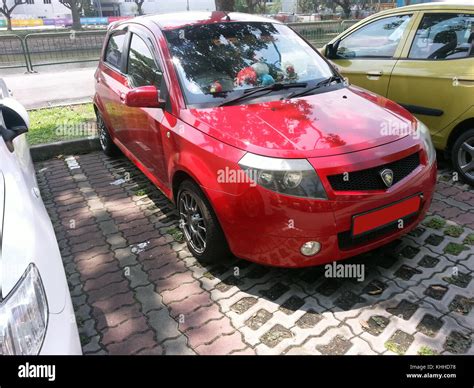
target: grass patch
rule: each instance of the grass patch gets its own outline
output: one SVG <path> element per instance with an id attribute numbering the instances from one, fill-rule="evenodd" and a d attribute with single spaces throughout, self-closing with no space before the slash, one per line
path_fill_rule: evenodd
<path id="1" fill-rule="evenodd" d="M 29 112 L 30 118 L 30 127 L 27 137 L 30 145 L 40 144 L 85 137 L 95 136 L 96 132 L 95 116 L 92 103 L 87 104 L 71 105 L 60 107 L 56 107 L 33 110 Z"/>
<path id="2" fill-rule="evenodd" d="M 88 344 L 89 342 L 90 344 L 91 339 L 84 334 L 80 333 L 82 334 L 79 334 L 81 346 L 84 346 Z"/>
<path id="3" fill-rule="evenodd" d="M 461 227 L 457 225 L 448 225 L 444 230 L 444 234 L 455 238 L 459 237 L 464 231 L 465 230 Z"/>
<path id="4" fill-rule="evenodd" d="M 448 175 L 441 175 L 440 177 L 439 175 L 439 180 L 444 182 L 448 182 L 452 180 L 452 177 Z"/>
<path id="5" fill-rule="evenodd" d="M 391 351 L 400 355 L 402 355 L 404 354 L 403 350 L 399 347 L 399 345 L 393 342 L 389 341 L 388 340 L 385 344 L 385 348 L 390 351 Z"/>
<path id="6" fill-rule="evenodd" d="M 171 235 L 174 239 L 174 240 L 178 242 L 182 242 L 184 241 L 184 237 L 182 232 L 179 228 L 175 227 L 168 229 L 166 232 Z"/>
<path id="7" fill-rule="evenodd" d="M 464 244 L 473 245 L 474 245 L 474 233 L 470 233 L 472 234 L 467 235 L 463 242 Z"/>
<path id="8" fill-rule="evenodd" d="M 437 355 L 438 353 L 434 350 L 430 348 L 427 346 L 422 346 L 418 351 L 418 355 Z"/>
<path id="9" fill-rule="evenodd" d="M 425 222 L 424 221 L 424 225 L 434 229 L 440 229 L 444 227 L 446 223 L 447 222 L 443 219 L 439 217 L 434 217 L 429 220 Z"/>
<path id="10" fill-rule="evenodd" d="M 83 318 L 79 317 L 76 317 L 76 322 L 78 326 L 82 326 L 84 322 Z"/>
<path id="11" fill-rule="evenodd" d="M 144 189 L 138 189 L 134 191 L 134 195 L 137 196 L 145 196 L 146 194 L 146 190 Z"/>
<path id="12" fill-rule="evenodd" d="M 465 250 L 469 249 L 465 246 L 461 244 L 451 242 L 447 244 L 448 245 L 444 248 L 444 252 L 449 254 L 457 256 L 458 255 Z"/>

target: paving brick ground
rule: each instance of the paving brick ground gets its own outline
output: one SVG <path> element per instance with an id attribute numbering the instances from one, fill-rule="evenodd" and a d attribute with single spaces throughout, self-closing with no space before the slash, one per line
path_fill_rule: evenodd
<path id="1" fill-rule="evenodd" d="M 452 171 L 441 169 L 436 195 L 428 216 L 422 225 L 406 237 L 388 246 L 343 263 L 365 263 L 366 278 L 362 283 L 354 279 L 326 279 L 323 268 L 295 269 L 274 269 L 229 257 L 213 265 L 198 262 L 180 241 L 176 214 L 172 206 L 128 160 L 110 159 L 98 152 L 52 160 L 36 164 L 38 179 L 42 194 L 55 228 L 67 275 L 85 354 L 401 354 L 432 353 L 474 354 L 472 343 L 474 323 L 474 190 L 452 179 Z"/>

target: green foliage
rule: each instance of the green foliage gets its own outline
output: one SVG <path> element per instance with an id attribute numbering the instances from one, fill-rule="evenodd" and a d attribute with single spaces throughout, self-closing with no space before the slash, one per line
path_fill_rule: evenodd
<path id="1" fill-rule="evenodd" d="M 432 349 L 427 346 L 421 346 L 418 352 L 418 355 L 437 355 L 438 353 L 434 350 Z"/>
<path id="2" fill-rule="evenodd" d="M 247 12 L 247 5 L 245 0 L 236 0 L 235 3 L 235 11 L 238 12 Z"/>
<path id="3" fill-rule="evenodd" d="M 321 2 L 320 0 L 299 0 L 298 3 L 298 11 L 299 13 L 308 14 L 316 13 Z"/>
<path id="4" fill-rule="evenodd" d="M 469 249 L 465 246 L 464 245 L 452 242 L 451 242 L 447 244 L 448 245 L 444 248 L 444 252 L 449 254 L 457 256 L 458 255 L 465 250 L 467 250 Z"/>
<path id="5" fill-rule="evenodd" d="M 167 230 L 167 233 L 171 235 L 177 242 L 183 242 L 184 240 L 184 236 L 181 230 L 177 227 L 172 227 Z"/>
<path id="6" fill-rule="evenodd" d="M 282 5 L 281 0 L 273 0 L 272 4 L 271 5 L 267 5 L 267 10 L 266 12 L 270 14 L 275 14 L 281 11 L 282 9 Z"/>
<path id="7" fill-rule="evenodd" d="M 458 237 L 464 232 L 464 229 L 461 227 L 457 225 L 450 225 L 445 228 L 444 233 L 446 235 L 457 238 Z"/>
<path id="8" fill-rule="evenodd" d="M 93 17 L 98 16 L 98 12 L 92 3 L 93 2 L 84 1 L 82 4 L 82 12 L 84 17 Z"/>
<path id="9" fill-rule="evenodd" d="M 443 228 L 446 223 L 447 222 L 443 219 L 439 217 L 435 216 L 429 220 L 424 222 L 424 225 L 434 229 L 439 229 Z"/>
<path id="10" fill-rule="evenodd" d="M 466 244 L 470 245 L 474 245 L 474 233 L 470 233 L 472 234 L 467 235 L 463 242 Z"/>

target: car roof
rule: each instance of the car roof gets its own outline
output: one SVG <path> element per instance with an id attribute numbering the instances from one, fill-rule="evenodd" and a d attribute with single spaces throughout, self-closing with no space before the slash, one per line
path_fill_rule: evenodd
<path id="1" fill-rule="evenodd" d="M 370 16 L 372 17 L 375 16 L 398 13 L 406 11 L 414 11 L 437 10 L 474 10 L 474 5 L 473 0 L 448 0 L 450 1 L 423 3 L 415 4 L 407 6 L 389 9 Z"/>
<path id="2" fill-rule="evenodd" d="M 420 11 L 467 11 L 474 11 L 474 7 L 473 0 L 448 0 L 443 2 L 420 3 L 402 7 L 388 9 L 371 15 L 361 20 L 344 31 L 342 34 L 346 35 L 359 28 L 360 26 L 379 18 L 392 15 L 397 15 Z M 331 43 L 335 41 L 341 36 L 339 35 L 330 42 Z"/>
<path id="3" fill-rule="evenodd" d="M 205 12 L 181 12 L 162 14 L 148 15 L 129 20 L 127 20 L 128 22 L 133 21 L 139 22 L 140 19 L 144 21 L 151 21 L 158 25 L 160 29 L 165 30 L 174 29 L 187 26 L 217 23 L 238 22 L 256 22 L 275 23 L 280 24 L 281 22 L 277 20 L 249 14 L 234 12 L 225 12 L 219 11 Z"/>

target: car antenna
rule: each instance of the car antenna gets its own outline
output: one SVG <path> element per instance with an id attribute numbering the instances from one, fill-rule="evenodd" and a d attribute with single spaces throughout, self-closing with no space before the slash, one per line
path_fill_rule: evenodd
<path id="1" fill-rule="evenodd" d="M 226 17 L 226 21 L 231 21 L 231 20 L 230 16 L 229 16 L 227 11 L 223 11 Z"/>

